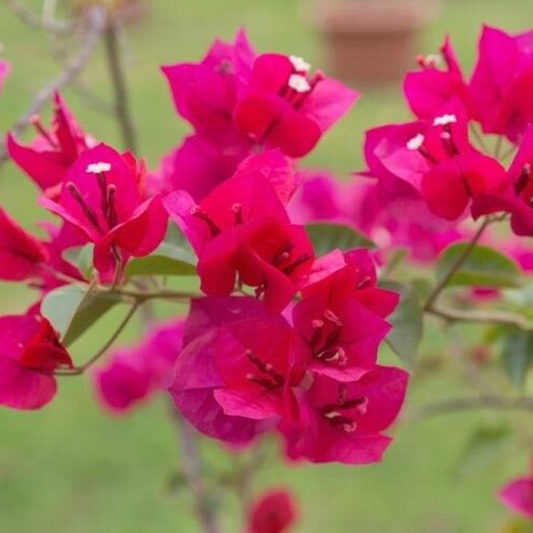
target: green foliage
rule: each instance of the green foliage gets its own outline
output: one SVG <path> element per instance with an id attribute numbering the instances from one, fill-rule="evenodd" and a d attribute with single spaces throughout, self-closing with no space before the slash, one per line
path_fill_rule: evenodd
<path id="1" fill-rule="evenodd" d="M 471 251 L 468 257 L 449 282 L 448 286 L 467 286 L 490 287 L 494 288 L 515 287 L 519 286 L 520 271 L 516 263 L 506 256 L 487 246 L 477 245 Z M 460 243 L 449 246 L 440 256 L 437 263 L 437 279 L 442 282 L 468 247 L 468 243 Z"/>
<path id="2" fill-rule="evenodd" d="M 65 345 L 70 345 L 108 311 L 123 300 L 119 294 L 110 292 L 97 293 L 80 285 L 68 285 L 52 291 L 45 296 L 41 305 L 41 312 L 54 326 L 59 333 Z"/>
<path id="3" fill-rule="evenodd" d="M 178 276 L 196 275 L 196 262 L 194 256 L 186 249 L 164 242 L 151 255 L 144 257 L 133 259 L 128 262 L 125 272 L 126 276 L 153 275 Z"/>
<path id="4" fill-rule="evenodd" d="M 515 387 L 520 388 L 524 385 L 526 377 L 532 361 L 533 351 L 533 332 L 516 331 L 506 336 L 504 340 L 501 353 L 502 363 L 505 371 L 510 381 Z"/>
<path id="5" fill-rule="evenodd" d="M 394 313 L 389 319 L 393 326 L 392 330 L 387 337 L 387 341 L 391 348 L 408 368 L 412 368 L 414 365 L 423 333 L 423 312 L 418 295 L 414 287 L 410 285 L 391 282 L 383 282 L 383 287 L 400 293 L 400 301 Z"/>
<path id="6" fill-rule="evenodd" d="M 306 230 L 313 244 L 317 256 L 326 254 L 337 248 L 341 250 L 349 250 L 353 248 L 375 248 L 375 244 L 363 235 L 357 232 L 348 226 L 336 223 L 314 223 L 306 226 Z"/>

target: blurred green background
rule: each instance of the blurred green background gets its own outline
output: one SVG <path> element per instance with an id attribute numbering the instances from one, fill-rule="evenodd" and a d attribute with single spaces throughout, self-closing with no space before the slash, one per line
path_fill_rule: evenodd
<path id="1" fill-rule="evenodd" d="M 39 413 L 24 413 L 0 409 L 0 533 L 133 533 L 179 531 L 184 533 L 197 531 L 187 493 L 173 486 L 172 479 L 179 468 L 180 451 L 164 397 L 126 418 L 111 418 L 97 406 L 89 380 L 65 378 L 56 402 Z M 274 458 L 259 477 L 259 486 L 286 484 L 295 490 L 302 507 L 301 532 L 420 533 L 461 533 L 506 531 L 509 515 L 495 499 L 497 488 L 512 475 L 527 471 L 527 452 L 503 443 L 497 454 L 480 449 L 473 462 L 465 457 L 465 447 L 480 424 L 498 433 L 501 416 L 477 412 L 413 423 L 405 422 L 395 429 L 396 440 L 382 464 L 364 467 L 302 465 L 292 468 Z M 196 0 L 192 2 L 148 0 L 144 19 L 127 29 L 124 42 L 133 110 L 142 152 L 154 167 L 159 157 L 179 140 L 188 128 L 174 114 L 166 85 L 157 67 L 162 64 L 199 59 L 216 35 L 228 39 L 243 25 L 258 50 L 300 54 L 314 65 L 322 66 L 320 40 L 307 22 L 310 5 L 294 0 Z M 0 100 L 0 131 L 7 129 L 22 112 L 35 93 L 59 68 L 50 57 L 49 48 L 67 45 L 20 23 L 2 2 L 0 9 L 0 40 L 14 69 Z M 465 0 L 446 3 L 434 24 L 421 36 L 420 53 L 436 51 L 445 33 L 449 33 L 467 69 L 472 65 L 480 23 L 486 22 L 516 32 L 532 24 L 531 0 Z M 370 126 L 400 120 L 407 116 L 399 86 L 364 90 L 360 103 L 321 143 L 309 162 L 345 175 L 351 170 L 362 168 L 361 145 L 364 130 Z M 29 228 L 44 215 L 36 208 L 36 190 L 11 166 L 5 166 L 0 174 L 0 202 Z M 458 374 L 438 371 L 427 378 L 422 370 L 414 378 L 407 407 L 467 390 Z M 66 97 L 88 132 L 109 143 L 119 143 L 118 129 L 111 118 L 91 110 L 77 94 L 67 90 Z M 74 358 L 85 360 L 112 329 L 119 312 L 107 316 L 95 332 L 75 345 Z M 22 312 L 32 299 L 31 293 L 4 283 L 0 287 L 1 312 Z M 82 79 L 105 98 L 111 92 L 101 50 Z M 433 328 L 425 343 L 422 357 L 427 368 L 439 356 L 445 335 Z M 228 495 L 221 500 L 221 513 L 229 531 L 239 531 L 238 503 Z M 206 442 L 205 449 L 210 467 L 217 471 L 229 468 L 229 454 Z M 526 429 L 532 420 L 526 416 L 513 419 Z M 126 333 L 123 340 L 135 337 L 135 326 Z"/>

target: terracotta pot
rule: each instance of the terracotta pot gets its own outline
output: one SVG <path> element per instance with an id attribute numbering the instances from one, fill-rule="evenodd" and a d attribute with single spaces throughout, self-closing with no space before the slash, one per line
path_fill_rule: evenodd
<path id="1" fill-rule="evenodd" d="M 316 24 L 323 38 L 328 72 L 346 81 L 361 84 L 383 84 L 396 82 L 402 78 L 406 69 L 414 66 L 414 59 L 418 52 L 418 39 L 420 32 L 432 18 L 435 5 L 431 0 L 324 0 L 318 4 Z"/>

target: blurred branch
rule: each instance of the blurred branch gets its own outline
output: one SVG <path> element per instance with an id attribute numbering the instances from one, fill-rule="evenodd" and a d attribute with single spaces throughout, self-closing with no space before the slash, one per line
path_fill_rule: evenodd
<path id="1" fill-rule="evenodd" d="M 467 310 L 457 309 L 439 305 L 435 305 L 425 311 L 428 313 L 437 316 L 451 323 L 460 322 L 490 324 L 496 324 L 512 326 L 525 331 L 533 330 L 533 325 L 526 318 L 518 314 L 510 312 L 493 310 L 491 311 Z"/>
<path id="2" fill-rule="evenodd" d="M 56 34 L 64 34 L 72 32 L 76 26 L 76 22 L 72 21 L 61 21 L 53 19 L 48 16 L 40 16 L 34 13 L 33 11 L 18 0 L 6 0 L 8 8 L 27 25 Z"/>
<path id="3" fill-rule="evenodd" d="M 105 42 L 106 52 L 115 98 L 115 110 L 121 130 L 125 148 L 130 150 L 137 155 L 137 146 L 135 129 L 129 106 L 129 98 L 120 51 L 118 28 L 116 21 L 111 20 L 105 32 Z"/>
<path id="4" fill-rule="evenodd" d="M 203 533 L 220 533 L 220 529 L 217 523 L 213 502 L 203 480 L 203 469 L 197 443 L 197 435 L 196 431 L 180 414 L 176 409 L 174 405 L 171 405 L 172 416 L 175 420 L 177 425 L 183 458 L 183 470 L 187 483 L 193 494 L 195 502 L 197 516 L 201 524 Z"/>
<path id="5" fill-rule="evenodd" d="M 67 64 L 61 73 L 38 92 L 33 102 L 22 116 L 15 124 L 10 131 L 17 136 L 22 134 L 31 123 L 32 117 L 40 112 L 47 103 L 52 97 L 55 92 L 70 84 L 79 74 L 90 59 L 98 41 L 100 36 L 105 31 L 107 20 L 105 9 L 100 6 L 96 6 L 87 10 L 84 20 L 85 32 L 83 41 L 77 53 Z M 5 141 L 0 141 L 0 167 L 8 158 Z"/>
<path id="6" fill-rule="evenodd" d="M 533 411 L 533 398 L 528 397 L 508 398 L 496 395 L 482 395 L 478 397 L 468 398 L 456 398 L 428 404 L 424 406 L 407 411 L 404 417 L 405 421 L 416 421 L 437 416 L 469 411 L 486 409 L 491 410 L 498 410 L 511 411 L 516 410 L 529 411 Z"/>

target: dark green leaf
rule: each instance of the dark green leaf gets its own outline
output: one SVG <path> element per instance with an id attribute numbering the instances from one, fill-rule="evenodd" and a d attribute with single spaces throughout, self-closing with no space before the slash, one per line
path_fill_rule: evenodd
<path id="1" fill-rule="evenodd" d="M 501 355 L 504 368 L 507 375 L 512 384 L 518 388 L 522 387 L 525 381 L 526 376 L 532 362 L 533 350 L 533 333 L 517 331 L 506 336 L 503 342 Z"/>
<path id="2" fill-rule="evenodd" d="M 186 250 L 163 242 L 160 246 L 152 255 L 131 260 L 126 267 L 126 276 L 151 275 L 183 276 L 196 274 L 196 262 L 194 257 Z"/>
<path id="3" fill-rule="evenodd" d="M 375 248 L 375 244 L 364 236 L 346 225 L 325 223 L 314 223 L 306 226 L 306 230 L 313 244 L 317 256 L 326 254 L 335 249 L 346 250 L 363 247 L 366 248 Z"/>
<path id="4" fill-rule="evenodd" d="M 475 286 L 500 288 L 507 287 L 515 287 L 519 286 L 520 270 L 514 261 L 490 247 L 479 245 L 474 247 L 466 260 L 450 281 L 449 285 Z M 438 281 L 442 281 L 448 274 L 467 248 L 468 243 L 453 244 L 445 250 L 439 258 L 437 265 L 437 275 Z"/>
<path id="5" fill-rule="evenodd" d="M 41 306 L 41 313 L 49 319 L 59 333 L 65 345 L 69 345 L 73 342 L 109 310 L 122 301 L 122 296 L 112 292 L 95 293 L 80 285 L 69 285 L 50 292 L 44 299 Z"/>
<path id="6" fill-rule="evenodd" d="M 386 339 L 391 348 L 408 368 L 412 368 L 414 364 L 423 332 L 423 312 L 416 290 L 410 285 L 405 285 L 393 282 L 385 282 L 381 284 L 383 287 L 400 293 L 400 301 L 395 311 L 388 320 L 392 323 L 393 328 Z"/>

